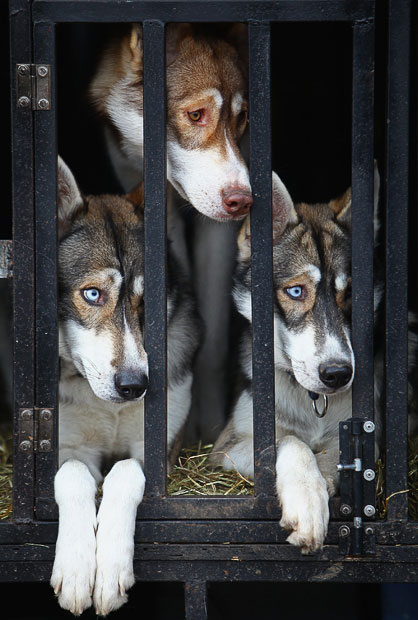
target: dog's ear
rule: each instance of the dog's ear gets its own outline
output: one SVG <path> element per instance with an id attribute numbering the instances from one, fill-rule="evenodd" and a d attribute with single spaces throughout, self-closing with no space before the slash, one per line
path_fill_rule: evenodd
<path id="1" fill-rule="evenodd" d="M 227 26 L 225 33 L 223 38 L 237 51 L 240 59 L 246 64 L 248 64 L 248 26 L 244 23 L 237 22 Z"/>
<path id="2" fill-rule="evenodd" d="M 171 65 L 175 60 L 178 54 L 181 42 L 188 37 L 193 37 L 193 28 L 191 24 L 187 23 L 170 23 L 166 29 L 166 66 Z"/>
<path id="3" fill-rule="evenodd" d="M 60 239 L 69 229 L 74 216 L 83 206 L 83 199 L 74 177 L 71 171 L 59 155 L 58 158 L 58 205 L 57 209 L 58 215 L 58 235 Z"/>
<path id="4" fill-rule="evenodd" d="M 298 217 L 293 202 L 287 189 L 277 174 L 273 171 L 272 176 L 272 187 L 273 209 L 273 242 L 274 244 L 278 242 L 288 224 L 294 224 L 298 223 Z"/>
<path id="5" fill-rule="evenodd" d="M 144 206 L 144 183 L 142 182 L 129 193 L 124 197 L 134 204 L 136 210 L 139 209 L 143 210 Z"/>
<path id="6" fill-rule="evenodd" d="M 143 47 L 142 28 L 141 24 L 134 23 L 132 25 L 130 39 L 131 62 L 132 70 L 136 73 L 142 75 L 143 65 Z"/>
<path id="7" fill-rule="evenodd" d="M 336 216 L 337 220 L 350 226 L 351 222 L 352 190 L 350 186 L 341 197 L 333 200 L 329 203 Z M 376 241 L 380 226 L 379 209 L 380 177 L 377 162 L 375 159 L 374 164 L 374 232 L 374 240 Z"/>
<path id="8" fill-rule="evenodd" d="M 276 244 L 280 239 L 284 230 L 288 224 L 297 224 L 299 220 L 292 200 L 289 193 L 281 180 L 274 171 L 272 174 L 272 207 L 273 229 L 273 244 Z M 250 216 L 247 216 L 240 230 L 238 238 L 238 247 L 239 257 L 241 261 L 245 261 L 249 260 L 251 253 L 251 241 Z"/>

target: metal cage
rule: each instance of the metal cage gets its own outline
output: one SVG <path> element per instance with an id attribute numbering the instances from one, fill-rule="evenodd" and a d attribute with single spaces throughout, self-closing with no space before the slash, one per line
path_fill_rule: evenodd
<path id="1" fill-rule="evenodd" d="M 352 79 L 353 303 L 352 327 L 357 373 L 353 387 L 353 415 L 361 421 L 373 420 L 373 176 L 375 100 L 374 96 L 375 4 L 374 0 L 212 0 L 202 1 L 110 0 L 10 0 L 13 216 L 14 340 L 14 504 L 12 521 L 0 523 L 0 581 L 48 581 L 51 572 L 57 528 L 57 512 L 52 490 L 57 460 L 58 373 L 57 290 L 56 198 L 57 120 L 55 30 L 58 23 L 143 22 L 144 59 L 144 131 L 146 246 L 146 279 L 153 278 L 153 294 L 146 296 L 146 332 L 150 379 L 145 416 L 145 450 L 146 494 L 138 511 L 134 565 L 137 580 L 181 581 L 185 584 L 186 618 L 206 618 L 206 582 L 218 581 L 344 581 L 354 582 L 417 581 L 418 524 L 408 521 L 407 458 L 408 223 L 410 180 L 409 77 L 410 65 L 411 1 L 389 0 L 387 20 L 387 88 L 384 114 L 387 127 L 385 142 L 386 284 L 385 311 L 386 496 L 390 498 L 385 520 L 365 519 L 357 548 L 355 536 L 343 553 L 345 533 L 353 530 L 353 520 L 343 516 L 339 500 L 332 500 L 332 517 L 324 551 L 314 556 L 301 556 L 299 550 L 285 544 L 286 535 L 277 524 L 280 516 L 272 474 L 275 470 L 271 198 L 271 108 L 270 31 L 272 22 L 343 22 L 352 25 Z M 252 212 L 253 280 L 259 284 L 252 291 L 254 325 L 253 350 L 255 495 L 251 497 L 169 497 L 166 493 L 166 452 L 165 175 L 165 24 L 169 22 L 248 22 L 249 31 L 250 157 L 254 204 Z M 20 66 L 28 65 L 32 83 L 46 76 L 36 75 L 38 66 L 47 66 L 50 77 L 50 92 L 40 90 L 34 104 L 22 102 L 18 74 Z"/>

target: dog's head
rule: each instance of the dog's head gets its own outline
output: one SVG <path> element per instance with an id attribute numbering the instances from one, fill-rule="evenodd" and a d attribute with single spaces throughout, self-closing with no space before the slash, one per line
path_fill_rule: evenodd
<path id="1" fill-rule="evenodd" d="M 223 30 L 220 37 L 218 27 L 183 24 L 170 24 L 167 28 L 166 46 L 167 68 L 167 173 L 170 181 L 183 198 L 206 216 L 220 221 L 241 219 L 247 214 L 253 201 L 247 167 L 240 152 L 238 144 L 247 124 L 246 25 L 235 24 Z M 90 89 L 90 95 L 96 107 L 118 129 L 120 136 L 119 146 L 129 160 L 135 162 L 142 147 L 143 80 L 142 33 L 140 25 L 133 25 L 131 32 L 108 49 L 103 58 Z"/>
<path id="2" fill-rule="evenodd" d="M 143 221 L 142 208 L 127 198 L 114 196 L 84 197 L 80 192 L 72 173 L 59 157 L 58 170 L 58 225 L 60 241 L 59 248 L 59 295 L 60 355 L 73 363 L 79 373 L 87 379 L 95 395 L 102 399 L 119 403 L 143 398 L 148 384 L 148 365 L 143 343 L 142 323 L 144 286 L 143 271 Z"/>
<path id="3" fill-rule="evenodd" d="M 277 175 L 273 172 L 273 251 L 275 302 L 275 361 L 277 366 L 290 374 L 307 390 L 318 393 L 329 394 L 345 391 L 351 386 L 354 374 L 354 357 L 350 339 L 351 325 L 351 189 L 347 190 L 342 197 L 327 204 L 308 205 L 303 203 L 295 206 L 287 190 Z M 250 235 L 248 217 L 242 227 L 239 238 L 239 263 L 234 294 L 237 306 L 241 313 L 251 321 L 251 308 Z"/>

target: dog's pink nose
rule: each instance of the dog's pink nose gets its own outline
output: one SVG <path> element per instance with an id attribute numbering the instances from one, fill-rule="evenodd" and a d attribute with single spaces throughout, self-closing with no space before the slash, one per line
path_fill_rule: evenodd
<path id="1" fill-rule="evenodd" d="M 222 204 L 226 212 L 234 216 L 243 216 L 247 214 L 250 208 L 253 203 L 253 199 L 251 193 L 240 188 L 229 188 L 221 191 L 222 200 Z"/>

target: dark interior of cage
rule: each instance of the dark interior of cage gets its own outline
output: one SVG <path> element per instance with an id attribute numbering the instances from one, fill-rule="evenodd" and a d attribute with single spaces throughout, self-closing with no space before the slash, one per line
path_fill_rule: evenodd
<path id="1" fill-rule="evenodd" d="M 295 202 L 326 202 L 344 192 L 350 184 L 351 173 L 352 91 L 352 30 L 350 25 L 339 23 L 274 23 L 272 29 L 271 67 L 272 168 L 279 173 Z M 100 53 L 107 41 L 111 26 L 104 24 L 89 24 L 77 23 L 57 25 L 57 112 L 59 152 L 73 171 L 84 194 L 122 193 L 106 153 L 101 125 L 90 105 L 86 93 Z M 12 450 L 13 432 L 11 424 L 13 403 L 12 392 L 12 278 L 2 278 L 0 282 L 0 340 L 1 344 L 0 373 L 1 418 L 0 423 L 0 519 L 6 519 L 12 515 L 11 494 Z M 168 492 L 175 495 L 234 494 L 246 495 L 253 493 L 253 483 L 235 472 L 229 475 L 208 465 L 207 458 L 211 446 L 203 438 L 196 444 L 184 445 L 168 481 Z M 385 188 L 385 115 L 386 73 L 384 28 L 378 28 L 376 43 L 375 98 L 375 157 L 381 170 L 383 203 Z M 409 307 L 414 312 L 418 307 L 416 234 L 417 228 L 417 210 L 410 207 L 409 279 Z M 240 323 L 231 302 L 229 359 L 225 371 L 227 378 L 229 403 L 233 401 L 234 370 L 237 355 Z M 411 439 L 409 459 L 409 498 L 410 518 L 418 519 L 418 458 Z M 377 483 L 377 513 L 381 518 L 385 515 L 384 450 L 376 463 Z M 411 149 L 411 170 L 410 205 L 416 204 L 416 150 Z M 4 207 L 1 222 L 3 239 L 13 238 L 9 204 Z M 385 246 L 380 243 L 378 259 L 384 266 Z M 193 234 L 194 221 L 191 213 L 188 223 L 189 236 Z M 383 240 L 385 229 L 384 212 L 381 208 Z M 411 111 L 412 130 L 416 121 Z M 230 406 L 225 413 L 225 423 L 230 412 Z"/>

